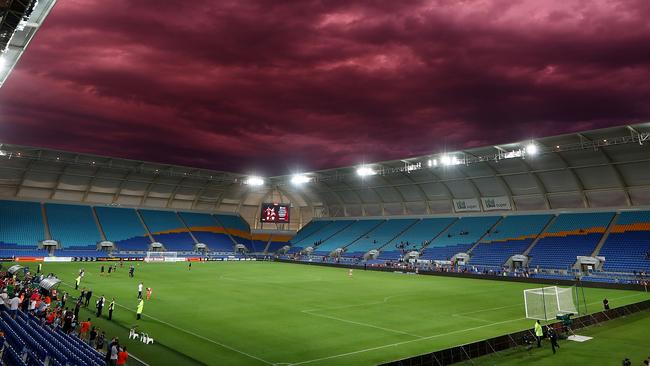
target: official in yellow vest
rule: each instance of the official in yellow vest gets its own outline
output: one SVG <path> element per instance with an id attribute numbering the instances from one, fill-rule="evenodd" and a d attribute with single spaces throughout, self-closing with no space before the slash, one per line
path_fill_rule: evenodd
<path id="1" fill-rule="evenodd" d="M 142 299 L 140 299 L 138 303 L 137 308 L 136 314 L 137 316 L 137 320 L 139 320 L 141 319 L 141 315 L 143 311 L 144 304 L 144 300 Z"/>
<path id="2" fill-rule="evenodd" d="M 543 329 L 541 325 L 539 320 L 538 319 L 534 326 L 535 336 L 537 340 L 537 346 L 538 348 L 541 347 L 541 340 L 544 334 L 543 331 Z"/>

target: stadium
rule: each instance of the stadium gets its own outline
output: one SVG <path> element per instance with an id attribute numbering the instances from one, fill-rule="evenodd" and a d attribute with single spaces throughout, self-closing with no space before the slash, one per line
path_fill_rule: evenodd
<path id="1" fill-rule="evenodd" d="M 105 146 L 99 136 L 94 151 L 80 145 L 84 139 L 96 144 L 90 134 L 77 141 L 80 149 L 51 147 L 69 137 L 45 133 L 43 144 L 0 143 L 0 364 L 13 366 L 186 365 L 542 365 L 619 364 L 628 358 L 636 365 L 648 360 L 647 331 L 650 321 L 650 122 L 632 118 L 596 128 L 569 128 L 532 137 L 521 133 L 508 141 L 495 141 L 374 160 L 354 156 L 355 165 L 329 160 L 312 170 L 274 169 L 281 174 L 244 173 L 175 159 L 192 151 L 180 144 L 175 154 L 165 152 L 165 145 L 153 145 L 161 154 L 147 160 L 123 153 L 131 148 L 120 132 Z M 37 31 L 47 33 L 46 17 L 59 6 L 54 0 L 24 1 L 0 1 L 2 61 L 0 84 L 8 84 Z M 50 124 L 31 125 L 34 137 Z M 250 159 L 269 161 L 257 151 Z M 39 115 L 64 113 L 54 108 Z M 217 142 L 210 149 L 227 149 Z M 18 117 L 12 124 L 29 123 Z M 32 77 L 29 70 L 16 77 Z"/>

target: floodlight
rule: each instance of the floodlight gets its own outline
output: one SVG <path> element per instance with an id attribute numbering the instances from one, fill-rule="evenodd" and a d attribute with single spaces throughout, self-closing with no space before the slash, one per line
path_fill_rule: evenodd
<path id="1" fill-rule="evenodd" d="M 454 156 L 445 155 L 441 157 L 440 161 L 443 165 L 448 166 L 455 165 L 459 164 L 459 163 L 458 159 Z"/>
<path id="2" fill-rule="evenodd" d="M 297 174 L 292 176 L 291 181 L 292 184 L 298 185 L 310 182 L 311 181 L 311 177 L 305 175 L 299 174 Z"/>
<path id="3" fill-rule="evenodd" d="M 526 153 L 529 155 L 533 155 L 537 154 L 538 150 L 538 146 L 533 143 L 531 143 L 526 146 Z"/>
<path id="4" fill-rule="evenodd" d="M 253 186 L 260 186 L 264 184 L 264 179 L 260 177 L 256 176 L 249 176 L 244 182 L 245 184 Z"/>
<path id="5" fill-rule="evenodd" d="M 376 173 L 377 172 L 373 169 L 367 166 L 362 166 L 357 169 L 357 174 L 362 177 L 375 175 Z"/>

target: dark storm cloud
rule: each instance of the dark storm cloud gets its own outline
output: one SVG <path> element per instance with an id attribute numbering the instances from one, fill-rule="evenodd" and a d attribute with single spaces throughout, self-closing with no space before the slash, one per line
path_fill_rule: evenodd
<path id="1" fill-rule="evenodd" d="M 481 145 L 503 143 L 547 135 L 639 121 L 650 117 L 650 4 L 646 1 L 567 0 L 555 1 L 319 1 L 195 1 L 188 7 L 186 2 L 70 0 L 58 3 L 0 93 L 0 134 L 6 142 L 244 172 L 255 171 L 266 174 L 282 174 L 294 169 L 317 169 Z"/>

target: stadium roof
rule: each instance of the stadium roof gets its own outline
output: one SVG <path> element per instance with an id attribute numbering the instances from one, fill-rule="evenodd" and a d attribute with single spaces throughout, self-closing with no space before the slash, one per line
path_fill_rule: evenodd
<path id="1" fill-rule="evenodd" d="M 56 0 L 38 0 L 27 21 L 23 20 L 20 21 L 16 30 L 10 38 L 5 51 L 0 58 L 0 87 L 3 85 L 32 39 L 43 23 L 56 2 Z M 0 18 L 3 24 L 8 21 L 9 17 L 14 16 L 22 17 L 22 14 L 11 14 L 8 11 L 5 16 Z M 6 3 L 19 3 L 30 4 L 32 1 L 12 1 Z"/>
<path id="2" fill-rule="evenodd" d="M 366 216 L 444 214 L 453 213 L 453 200 L 492 197 L 506 197 L 516 211 L 642 206 L 650 204 L 650 122 L 543 138 L 515 143 L 484 147 L 406 159 L 366 164 L 376 174 L 360 177 L 357 173 L 358 166 L 348 167 L 305 173 L 312 181 L 298 185 L 291 183 L 291 175 L 267 178 L 262 186 L 246 185 L 247 176 L 232 173 L 11 145 L 0 145 L 0 198 L 56 201 L 169 209 L 238 212 L 256 227 L 260 204 L 264 202 L 282 202 L 294 205 L 291 228 L 296 229 L 314 217 L 329 216 Z M 539 150 L 534 154 L 527 150 L 532 143 Z"/>

